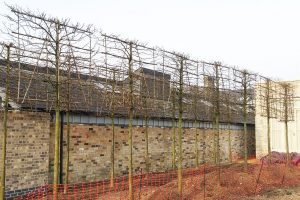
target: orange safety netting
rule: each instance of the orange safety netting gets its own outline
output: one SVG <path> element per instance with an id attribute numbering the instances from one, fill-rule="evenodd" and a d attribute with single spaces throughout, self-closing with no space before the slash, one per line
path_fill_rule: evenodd
<path id="1" fill-rule="evenodd" d="M 243 163 L 237 164 L 233 164 L 219 167 L 205 164 L 197 168 L 183 169 L 183 192 L 181 197 L 178 191 L 177 170 L 160 173 L 141 173 L 133 176 L 134 199 L 156 200 L 163 199 L 215 199 L 239 199 L 258 194 L 264 191 L 268 190 L 300 184 L 300 168 L 294 165 L 278 164 L 273 164 L 269 165 L 263 162 L 249 163 L 247 169 Z M 55 186 L 58 193 L 58 199 L 74 200 L 77 199 L 95 199 L 99 200 L 114 199 L 128 199 L 128 176 L 119 177 L 114 180 L 114 185 L 112 188 L 109 180 L 105 180 L 97 182 L 69 184 L 67 185 L 46 185 L 39 188 L 18 199 L 22 200 L 37 199 L 53 199 L 53 193 Z"/>

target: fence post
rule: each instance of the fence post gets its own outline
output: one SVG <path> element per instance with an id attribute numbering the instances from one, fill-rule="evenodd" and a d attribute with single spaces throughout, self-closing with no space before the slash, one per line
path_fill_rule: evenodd
<path id="1" fill-rule="evenodd" d="M 203 177 L 204 175 L 203 179 L 204 177 L 203 182 L 203 199 L 205 199 L 206 193 L 206 170 L 205 165 L 204 163 L 203 172 Z"/>
<path id="2" fill-rule="evenodd" d="M 263 166 L 263 161 L 260 162 L 262 162 L 261 165 L 258 177 L 256 183 L 254 195 L 256 195 L 256 192 L 259 181 L 261 174 Z"/>
<path id="3" fill-rule="evenodd" d="M 142 178 L 143 174 L 142 173 L 142 168 L 141 170 L 139 184 L 139 190 L 138 199 L 140 200 L 141 192 L 142 182 Z"/>

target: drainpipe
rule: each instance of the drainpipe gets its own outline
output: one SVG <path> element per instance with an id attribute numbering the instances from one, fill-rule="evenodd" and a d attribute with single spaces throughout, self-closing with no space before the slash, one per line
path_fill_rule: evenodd
<path id="1" fill-rule="evenodd" d="M 60 115 L 60 154 L 59 171 L 59 183 L 62 184 L 63 184 L 63 135 L 64 119 L 64 112 L 61 112 Z"/>

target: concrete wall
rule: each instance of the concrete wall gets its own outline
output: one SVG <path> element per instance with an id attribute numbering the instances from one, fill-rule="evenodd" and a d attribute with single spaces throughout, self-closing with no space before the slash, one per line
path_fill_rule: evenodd
<path id="1" fill-rule="evenodd" d="M 24 192 L 27 192 L 36 187 L 43 185 L 48 182 L 49 154 L 50 119 L 50 115 L 46 113 L 28 112 L 16 112 L 9 112 L 8 119 L 7 149 L 6 164 L 6 196 L 9 197 L 15 196 Z M 0 112 L 0 129 L 1 151 L 2 153 L 3 125 L 3 112 Z"/>

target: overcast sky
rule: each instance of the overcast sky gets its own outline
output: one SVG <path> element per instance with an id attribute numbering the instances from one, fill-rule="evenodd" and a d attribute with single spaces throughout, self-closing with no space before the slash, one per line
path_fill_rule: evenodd
<path id="1" fill-rule="evenodd" d="M 0 13 L 7 13 L 8 9 L 4 6 L 4 2 L 37 11 L 44 12 L 56 17 L 69 18 L 74 22 L 92 24 L 106 33 L 119 35 L 125 38 L 138 40 L 151 46 L 157 46 L 187 54 L 196 59 L 208 61 L 220 61 L 225 64 L 247 69 L 274 78 L 285 79 L 300 79 L 300 0 L 180 0 L 93 0 L 1 0 Z"/>

